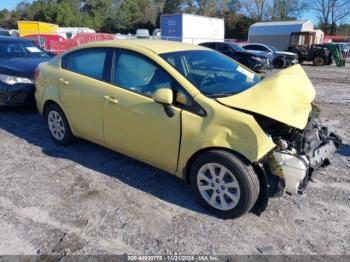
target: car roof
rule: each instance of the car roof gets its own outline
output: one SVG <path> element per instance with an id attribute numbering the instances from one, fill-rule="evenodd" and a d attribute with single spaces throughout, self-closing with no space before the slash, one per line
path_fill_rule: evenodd
<path id="1" fill-rule="evenodd" d="M 244 44 L 243 45 L 243 46 L 252 45 L 257 45 L 264 46 L 268 46 L 266 44 L 258 43 L 246 43 Z"/>
<path id="2" fill-rule="evenodd" d="M 111 47 L 122 48 L 139 47 L 147 49 L 152 51 L 157 54 L 169 53 L 174 52 L 184 51 L 197 50 L 209 50 L 202 46 L 189 44 L 178 42 L 173 41 L 157 40 L 108 40 L 110 41 L 105 41 L 89 43 L 81 46 L 75 50 L 86 47 Z"/>
<path id="3" fill-rule="evenodd" d="M 17 37 L 5 36 L 0 36 L 0 42 L 11 42 L 15 41 L 22 42 L 28 42 L 28 40 L 26 39 L 21 38 Z"/>

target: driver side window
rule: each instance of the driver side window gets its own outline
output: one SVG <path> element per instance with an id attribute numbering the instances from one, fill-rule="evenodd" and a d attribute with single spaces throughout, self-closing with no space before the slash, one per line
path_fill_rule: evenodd
<path id="1" fill-rule="evenodd" d="M 264 46 L 261 46 L 261 50 L 268 53 L 270 52 L 270 50 Z"/>
<path id="2" fill-rule="evenodd" d="M 117 54 L 114 63 L 112 74 L 111 82 L 116 85 L 123 88 L 142 94 L 146 96 L 151 97 L 155 90 L 166 87 L 172 88 L 172 80 L 170 76 L 161 68 L 149 59 L 139 54 L 133 52 L 127 51 L 117 51 Z"/>
<path id="3" fill-rule="evenodd" d="M 171 88 L 174 95 L 174 105 L 187 109 L 190 109 L 193 105 L 193 101 L 189 94 L 185 91 L 181 85 L 162 68 L 157 64 L 148 58 L 138 53 L 126 50 L 116 50 L 114 61 L 112 62 L 111 83 L 119 87 L 150 97 L 158 88 Z"/>

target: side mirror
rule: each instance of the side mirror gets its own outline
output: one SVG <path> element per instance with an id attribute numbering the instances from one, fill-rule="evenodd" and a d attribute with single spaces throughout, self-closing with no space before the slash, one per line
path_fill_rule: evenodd
<path id="1" fill-rule="evenodd" d="M 161 88 L 159 89 L 158 89 L 153 93 L 152 97 L 155 102 L 165 105 L 171 105 L 173 102 L 173 91 L 169 88 Z"/>
<path id="2" fill-rule="evenodd" d="M 169 88 L 159 88 L 161 89 L 157 89 L 153 94 L 152 97 L 154 101 L 163 105 L 165 113 L 166 113 L 168 117 L 173 117 L 175 114 L 172 108 L 173 98 L 173 91 Z"/>

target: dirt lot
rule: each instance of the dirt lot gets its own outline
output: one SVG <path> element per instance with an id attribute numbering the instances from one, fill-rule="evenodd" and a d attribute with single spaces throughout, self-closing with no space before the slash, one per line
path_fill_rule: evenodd
<path id="1" fill-rule="evenodd" d="M 268 208 L 261 217 L 249 214 L 237 220 L 221 220 L 209 214 L 197 205 L 189 189 L 179 179 L 124 156 L 87 142 L 82 141 L 70 147 L 60 147 L 53 143 L 43 122 L 35 112 L 24 110 L 17 111 L 9 110 L 0 113 L 0 237 L 0 254 L 124 254 L 210 254 L 350 254 L 350 64 L 346 68 L 304 66 L 318 92 L 317 101 L 321 107 L 323 122 L 343 137 L 344 146 L 332 160 L 333 164 L 311 183 L 305 195 L 272 199 Z"/>

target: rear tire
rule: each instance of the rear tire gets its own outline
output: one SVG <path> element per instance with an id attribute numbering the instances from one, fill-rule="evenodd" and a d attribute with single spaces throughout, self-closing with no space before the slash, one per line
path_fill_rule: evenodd
<path id="1" fill-rule="evenodd" d="M 57 104 L 51 104 L 46 107 L 45 114 L 46 122 L 48 126 L 50 134 L 53 140 L 58 144 L 63 145 L 67 145 L 72 144 L 75 140 L 75 138 L 72 132 L 66 117 L 64 113 Z"/>
<path id="2" fill-rule="evenodd" d="M 245 214 L 251 210 L 256 202 L 259 195 L 260 187 L 259 180 L 251 165 L 246 161 L 226 151 L 212 150 L 202 154 L 196 159 L 191 167 L 191 186 L 196 195 L 200 204 L 217 216 L 223 218 L 237 218 Z"/>
<path id="3" fill-rule="evenodd" d="M 313 65 L 316 66 L 324 66 L 326 63 L 326 59 L 324 57 L 320 56 L 315 56 L 317 57 L 314 57 L 313 61 Z"/>

